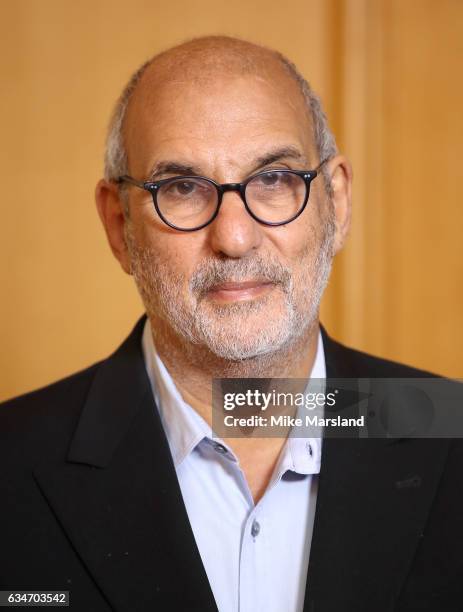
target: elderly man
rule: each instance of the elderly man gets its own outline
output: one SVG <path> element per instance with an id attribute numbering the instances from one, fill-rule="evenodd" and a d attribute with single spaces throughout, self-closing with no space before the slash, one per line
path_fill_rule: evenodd
<path id="1" fill-rule="evenodd" d="M 339 154 L 317 97 L 291 63 L 279 53 L 225 36 L 193 40 L 154 57 L 136 72 L 121 95 L 109 126 L 104 177 L 96 188 L 97 207 L 112 250 L 125 272 L 133 275 L 147 312 L 114 355 L 71 377 L 1 406 L 1 429 L 9 434 L 2 447 L 2 545 L 0 549 L 0 581 L 4 590 L 69 591 L 72 610 L 286 612 L 461 610 L 461 556 L 457 542 L 463 534 L 461 514 L 454 496 L 462 484 L 461 449 L 445 440 L 371 440 L 280 437 L 214 437 L 211 401 L 213 378 L 419 377 L 427 374 L 348 349 L 329 338 L 318 322 L 319 305 L 334 255 L 342 248 L 349 228 L 352 172 L 348 160 Z"/>

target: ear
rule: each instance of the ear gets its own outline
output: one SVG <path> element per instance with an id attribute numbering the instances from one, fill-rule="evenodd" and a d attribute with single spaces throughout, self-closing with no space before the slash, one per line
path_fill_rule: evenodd
<path id="1" fill-rule="evenodd" d="M 331 199 L 334 208 L 336 229 L 333 247 L 333 255 L 336 255 L 343 247 L 349 231 L 351 219 L 351 209 L 352 187 L 353 172 L 352 167 L 348 159 L 342 155 L 338 155 L 332 159 L 327 163 L 327 168 L 328 172 L 331 177 Z"/>
<path id="2" fill-rule="evenodd" d="M 115 184 L 102 179 L 98 183 L 96 187 L 95 194 L 97 209 L 105 230 L 109 244 L 114 255 L 117 259 L 126 273 L 131 274 L 130 258 L 125 238 L 125 225 L 127 221 L 124 212 L 124 205 L 120 198 L 119 190 Z"/>

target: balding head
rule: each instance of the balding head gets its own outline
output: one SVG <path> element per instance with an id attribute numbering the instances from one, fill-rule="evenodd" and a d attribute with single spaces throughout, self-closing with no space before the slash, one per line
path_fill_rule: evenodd
<path id="1" fill-rule="evenodd" d="M 128 172 L 127 132 L 131 130 L 131 124 L 137 117 L 137 106 L 148 104 L 161 88 L 177 83 L 192 81 L 205 87 L 210 86 L 219 78 L 254 75 L 273 82 L 282 84 L 287 81 L 286 85 L 280 89 L 289 96 L 300 97 L 307 111 L 308 125 L 320 160 L 330 158 L 337 153 L 335 140 L 329 128 L 318 97 L 307 82 L 288 59 L 278 52 L 246 41 L 224 36 L 210 36 L 195 39 L 174 47 L 155 56 L 145 63 L 133 74 L 118 100 L 109 126 L 105 158 L 105 178 L 111 181 Z"/>
<path id="2" fill-rule="evenodd" d="M 175 79 L 188 79 L 193 78 L 204 79 L 213 78 L 217 73 L 240 74 L 246 75 L 266 72 L 281 63 L 279 54 L 272 50 L 249 42 L 234 38 L 222 36 L 210 36 L 191 40 L 162 52 L 151 59 L 148 63 L 149 68 L 146 72 L 157 73 L 160 78 Z"/>

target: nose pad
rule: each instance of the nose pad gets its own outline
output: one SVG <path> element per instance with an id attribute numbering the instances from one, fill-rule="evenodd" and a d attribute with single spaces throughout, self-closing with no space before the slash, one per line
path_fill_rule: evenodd
<path id="1" fill-rule="evenodd" d="M 247 210 L 239 189 L 236 189 L 236 184 L 226 185 L 225 192 L 237 192 L 235 193 L 224 193 L 218 214 L 213 223 L 209 226 L 210 230 L 210 240 L 212 249 L 217 253 L 221 253 L 229 257 L 237 258 L 242 257 L 259 246 L 262 240 L 262 230 L 260 226 L 251 216 Z"/>

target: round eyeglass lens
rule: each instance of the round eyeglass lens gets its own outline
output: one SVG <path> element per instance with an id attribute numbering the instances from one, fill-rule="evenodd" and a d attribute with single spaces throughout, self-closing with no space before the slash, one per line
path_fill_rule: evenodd
<path id="1" fill-rule="evenodd" d="M 246 187 L 245 195 L 248 206 L 255 216 L 264 221 L 275 223 L 282 222 L 290 219 L 300 211 L 306 199 L 307 185 L 301 176 L 290 172 L 276 171 L 261 173 L 250 180 Z"/>
<path id="2" fill-rule="evenodd" d="M 217 191 L 214 185 L 203 179 L 186 177 L 171 180 L 162 184 L 157 193 L 157 204 L 162 215 L 170 224 L 183 229 L 192 229 L 200 226 L 212 219 L 217 207 Z"/>

